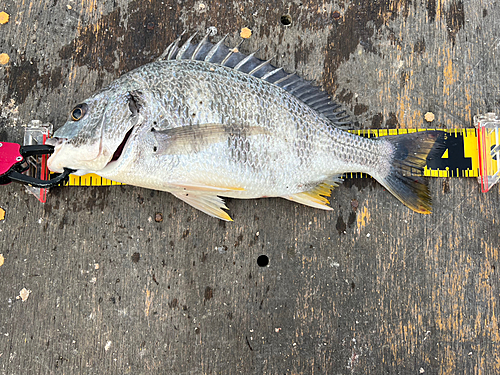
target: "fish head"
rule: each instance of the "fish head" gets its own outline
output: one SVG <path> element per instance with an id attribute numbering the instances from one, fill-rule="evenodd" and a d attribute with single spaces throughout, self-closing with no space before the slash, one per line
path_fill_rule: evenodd
<path id="1" fill-rule="evenodd" d="M 112 161 L 118 159 L 123 150 L 127 146 L 127 142 L 135 126 L 142 122 L 143 116 L 138 112 L 142 106 L 141 93 L 136 91 L 127 91 L 114 88 L 108 88 L 74 107 L 70 113 L 68 121 L 60 128 L 54 134 L 46 143 L 55 147 L 53 153 L 46 164 L 51 171 L 61 173 L 66 168 L 74 170 L 74 174 L 81 175 L 102 170 Z"/>

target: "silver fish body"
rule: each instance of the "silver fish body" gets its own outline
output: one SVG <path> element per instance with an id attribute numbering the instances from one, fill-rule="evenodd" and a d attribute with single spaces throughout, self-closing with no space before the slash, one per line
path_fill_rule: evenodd
<path id="1" fill-rule="evenodd" d="M 340 182 L 340 176 L 347 172 L 364 172 L 374 177 L 411 208 L 422 213 L 430 213 L 430 197 L 427 189 L 418 178 L 407 177 L 411 168 L 421 169 L 436 140 L 435 132 L 422 132 L 406 136 L 368 139 L 343 131 L 321 109 L 333 105 L 300 81 L 295 91 L 303 87 L 317 94 L 319 104 L 308 92 L 299 97 L 277 81 L 269 80 L 275 70 L 268 69 L 259 76 L 253 72 L 238 70 L 244 63 L 229 66 L 204 59 L 182 58 L 182 50 L 197 46 L 190 44 L 177 52 L 177 58 L 157 61 L 138 68 L 126 74 L 73 110 L 71 119 L 55 133 L 52 143 L 56 148 L 48 163 L 50 169 L 60 173 L 65 167 L 77 170 L 79 174 L 91 172 L 119 182 L 168 192 L 210 215 L 229 221 L 221 196 L 241 198 L 282 197 L 322 209 L 332 209 L 327 205 L 330 189 Z M 205 57 L 217 48 L 206 42 Z"/>

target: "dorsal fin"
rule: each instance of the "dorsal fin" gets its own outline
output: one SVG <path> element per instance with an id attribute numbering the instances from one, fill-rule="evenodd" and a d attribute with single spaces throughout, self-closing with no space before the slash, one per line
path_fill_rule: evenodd
<path id="1" fill-rule="evenodd" d="M 229 67 L 263 80 L 282 88 L 315 110 L 337 127 L 345 127 L 350 124 L 349 117 L 343 110 L 338 110 L 341 106 L 337 103 L 333 102 L 327 93 L 312 85 L 312 83 L 294 74 L 287 73 L 281 68 L 277 68 L 270 63 L 271 60 L 264 61 L 253 56 L 257 51 L 248 56 L 238 51 L 243 39 L 235 48 L 229 48 L 224 44 L 227 34 L 218 43 L 214 44 L 209 41 L 210 30 L 198 44 L 192 43 L 195 33 L 184 43 L 179 48 L 179 42 L 182 35 L 168 47 L 158 60 L 195 60 L 204 61 L 223 66 Z"/>

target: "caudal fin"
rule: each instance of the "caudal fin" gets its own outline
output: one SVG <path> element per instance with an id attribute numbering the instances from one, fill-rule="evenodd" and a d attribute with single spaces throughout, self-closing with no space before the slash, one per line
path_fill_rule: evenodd
<path id="1" fill-rule="evenodd" d="M 419 176 L 423 176 L 423 171 L 427 158 L 440 157 L 442 150 L 442 143 L 439 131 L 424 131 L 402 135 L 381 137 L 380 139 L 387 141 L 393 146 L 391 165 L 389 173 L 382 177 L 378 175 L 373 176 L 387 189 L 404 204 L 415 211 L 424 214 L 430 214 L 432 203 L 430 192 L 426 183 L 425 178 Z"/>

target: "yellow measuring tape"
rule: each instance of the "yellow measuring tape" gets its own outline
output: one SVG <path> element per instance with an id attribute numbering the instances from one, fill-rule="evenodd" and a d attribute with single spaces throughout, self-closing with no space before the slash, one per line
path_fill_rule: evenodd
<path id="1" fill-rule="evenodd" d="M 122 183 L 116 182 L 109 179 L 104 178 L 92 173 L 81 176 L 70 175 L 68 180 L 65 184 L 65 186 L 106 186 L 119 185 L 123 185 Z"/>

